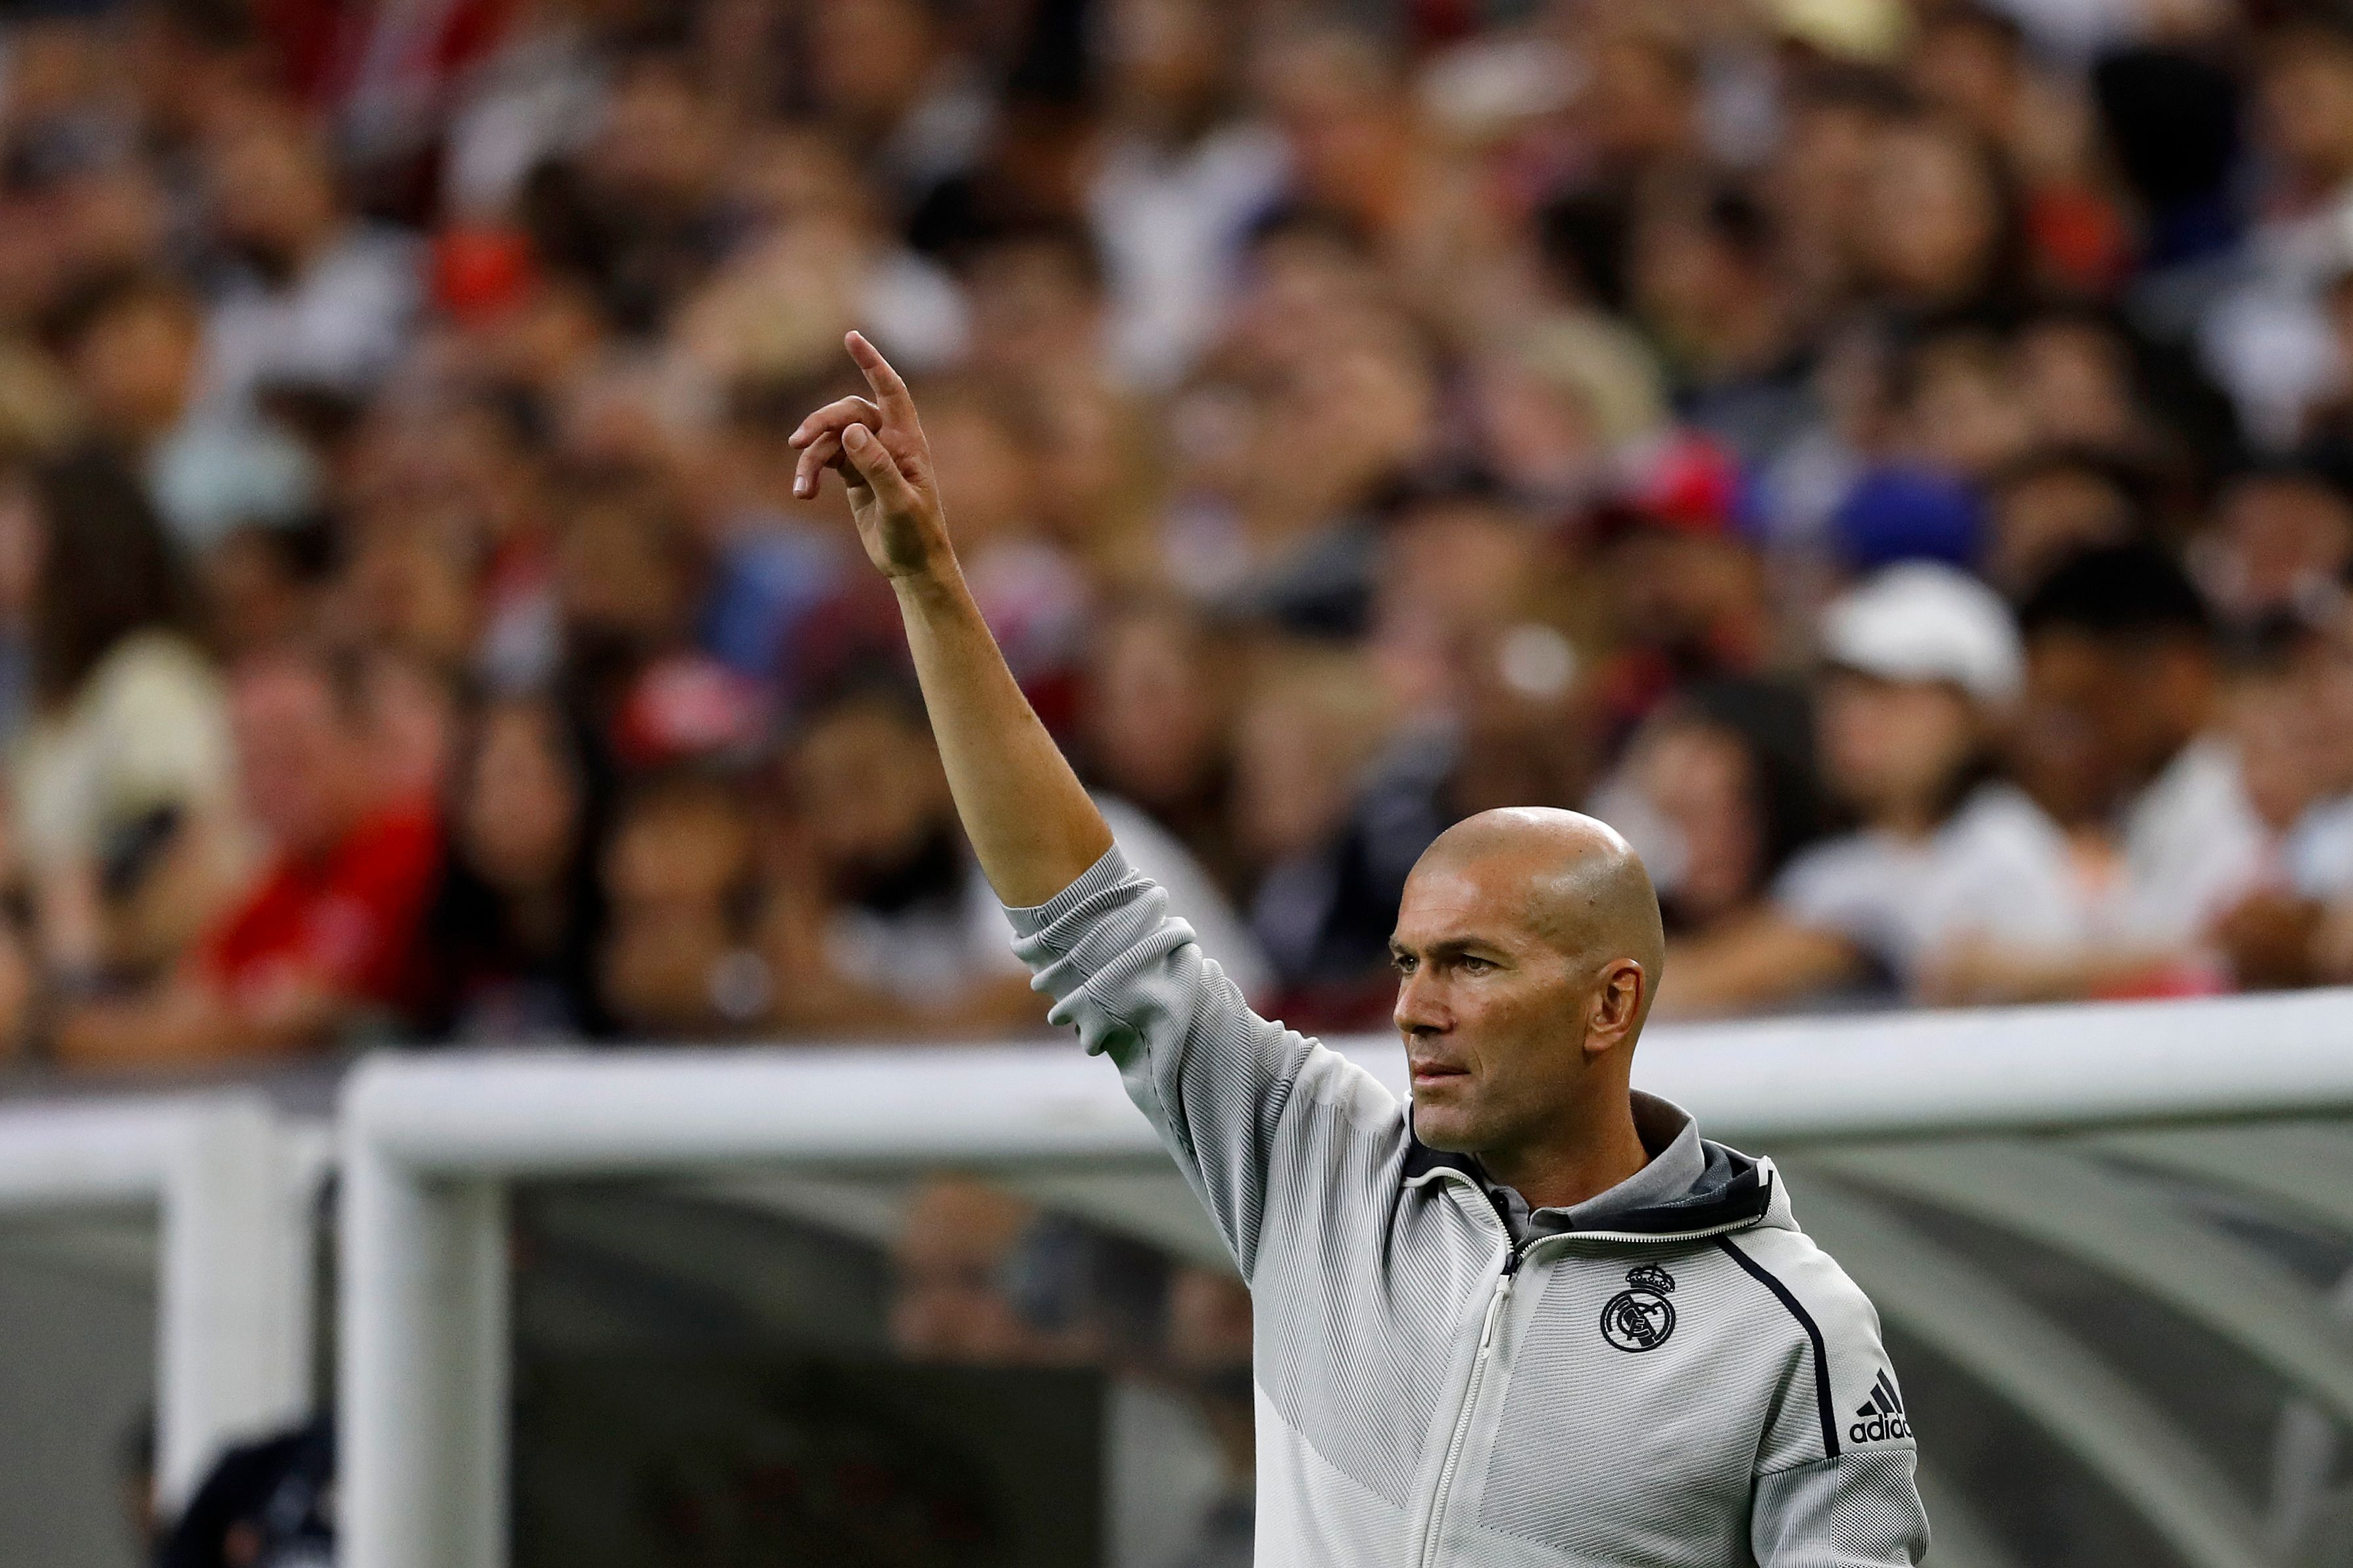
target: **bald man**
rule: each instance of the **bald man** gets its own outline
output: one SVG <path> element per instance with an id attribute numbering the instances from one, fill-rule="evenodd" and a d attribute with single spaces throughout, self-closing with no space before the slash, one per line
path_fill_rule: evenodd
<path id="1" fill-rule="evenodd" d="M 866 552 L 893 586 L 960 816 L 1056 1020 L 1114 1062 L 1219 1228 L 1253 1296 L 1259 1483 L 1256 1562 L 1270 1568 L 1433 1568 L 1439 1564 L 1613 1568 L 1853 1568 L 1919 1563 L 1926 1545 L 1909 1421 L 1869 1301 L 1799 1230 L 1773 1164 L 1703 1140 L 1687 1113 L 1630 1088 L 1630 1058 L 1662 975 L 1658 902 L 1640 860 L 1607 826 L 1569 812 L 1522 808 L 1481 814 L 1440 836 L 1409 878 L 1391 946 L 1400 979 L 1395 1015 L 1412 1071 L 1409 1106 L 1335 1052 L 1254 1015 L 1153 883 L 1136 875 L 1009 674 L 956 566 L 924 437 L 906 387 L 870 344 L 848 342 L 874 394 L 828 405 L 795 432 L 800 495 L 841 474 Z"/>

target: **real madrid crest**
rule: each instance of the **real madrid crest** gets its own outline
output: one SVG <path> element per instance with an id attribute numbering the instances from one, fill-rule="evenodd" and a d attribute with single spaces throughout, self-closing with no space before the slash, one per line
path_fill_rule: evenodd
<path id="1" fill-rule="evenodd" d="M 1651 1351 L 1664 1343 L 1672 1334 L 1677 1316 L 1669 1297 L 1675 1289 L 1674 1278 L 1662 1268 L 1648 1264 L 1636 1267 L 1626 1275 L 1629 1288 L 1611 1297 L 1601 1312 L 1600 1328 L 1604 1338 L 1616 1348 L 1634 1354 Z"/>

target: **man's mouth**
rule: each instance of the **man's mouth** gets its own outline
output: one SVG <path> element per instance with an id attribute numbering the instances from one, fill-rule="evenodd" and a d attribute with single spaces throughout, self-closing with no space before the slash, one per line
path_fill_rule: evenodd
<path id="1" fill-rule="evenodd" d="M 1419 1089 L 1437 1086 L 1465 1079 L 1469 1076 L 1467 1069 L 1449 1064 L 1433 1061 L 1418 1061 L 1410 1063 L 1410 1077 L 1413 1086 Z"/>

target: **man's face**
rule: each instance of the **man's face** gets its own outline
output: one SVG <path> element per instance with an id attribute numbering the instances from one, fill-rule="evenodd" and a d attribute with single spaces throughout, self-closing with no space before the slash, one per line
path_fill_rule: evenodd
<path id="1" fill-rule="evenodd" d="M 92 326 L 74 358 L 79 386 L 95 416 L 118 432 L 140 436 L 167 426 L 181 415 L 201 348 L 201 324 L 193 312 L 166 299 L 141 299 L 112 310 Z"/>
<path id="2" fill-rule="evenodd" d="M 2327 178 L 2340 173 L 2353 146 L 2353 58 L 2337 49 L 2304 47 L 2276 57 L 2258 81 L 2257 128 L 2272 151 L 2307 178 Z"/>
<path id="3" fill-rule="evenodd" d="M 639 650 L 659 647 L 670 639 L 689 615 L 695 585 L 661 534 L 660 521 L 627 504 L 591 505 L 575 515 L 560 542 L 556 563 L 556 590 L 565 619 L 575 633 L 598 643 Z"/>
<path id="4" fill-rule="evenodd" d="M 2012 593 L 2024 594 L 2077 551 L 2126 542 L 2133 527 L 2132 502 L 2111 479 L 2094 470 L 2055 467 L 2019 480 L 1999 492 L 1989 510 L 1989 536 L 1984 567 L 1991 582 Z"/>
<path id="5" fill-rule="evenodd" d="M 281 850 L 297 856 L 318 853 L 332 846 L 350 826 L 355 813 L 355 759 L 362 739 L 322 674 L 291 664 L 260 666 L 239 676 L 232 695 L 231 720 L 247 801 L 252 815 Z"/>
<path id="6" fill-rule="evenodd" d="M 1868 819 L 1932 813 L 1980 742 L 1981 726 L 1969 702 L 1957 687 L 1944 682 L 1888 680 L 1841 669 L 1823 681 L 1819 704 L 1820 743 L 1824 773 L 1832 789 Z"/>
<path id="7" fill-rule="evenodd" d="M 1654 728 L 1638 743 L 1632 772 L 1643 795 L 1681 843 L 1672 880 L 1672 897 L 1683 917 L 1698 924 L 1735 911 L 1756 893 L 1766 872 L 1767 829 L 1758 802 L 1757 765 L 1746 746 L 1730 731 L 1704 721 L 1684 721 Z M 1661 873 L 1655 856 L 1650 860 L 1654 876 Z"/>
<path id="8" fill-rule="evenodd" d="M 1647 525 L 1634 530 L 1609 548 L 1604 568 L 1615 599 L 1617 622 L 1629 641 L 1674 658 L 1706 662 L 1711 637 L 1739 621 L 1756 603 L 1758 568 L 1752 552 L 1736 540 Z"/>
<path id="9" fill-rule="evenodd" d="M 2021 718 L 2021 734 L 2030 741 L 2068 736 L 2084 755 L 2075 771 L 2094 773 L 2111 795 L 2161 758 L 2163 728 L 2151 689 L 2152 679 L 2146 661 L 2134 661 L 2101 639 L 2063 626 L 2040 629 L 2028 639 L 2025 685 Z"/>
<path id="10" fill-rule="evenodd" d="M 1400 979 L 1394 1016 L 1410 1059 L 1414 1132 L 1432 1148 L 1459 1152 L 1499 1151 L 1531 1142 L 1560 1124 L 1588 1068 L 1588 1028 L 1601 985 L 1601 965 L 1580 954 L 1575 934 L 1543 930 L 1526 871 L 1502 859 L 1438 860 L 1425 857 L 1408 881 L 1391 945 Z"/>
<path id="11" fill-rule="evenodd" d="M 2264 476 L 2245 480 L 2226 493 L 2217 508 L 2219 531 L 2233 549 L 2241 582 L 2238 592 L 2253 607 L 2265 610 L 2289 607 L 2308 584 L 2338 577 L 2353 552 L 2353 508 L 2331 487 L 2316 479 L 2292 476 Z"/>
<path id="12" fill-rule="evenodd" d="M 272 270 L 291 266 L 313 231 L 333 221 L 334 205 L 332 182 L 316 152 L 297 132 L 283 127 L 255 125 L 230 132 L 213 148 L 210 166 L 219 228 L 226 237 L 258 263 Z"/>
<path id="13" fill-rule="evenodd" d="M 820 861 L 838 886 L 847 889 L 900 868 L 923 849 L 953 811 L 937 752 L 919 720 L 881 700 L 853 702 L 818 718 L 807 730 L 792 762 L 793 781 Z"/>
<path id="14" fill-rule="evenodd" d="M 809 47 L 812 89 L 828 120 L 843 120 L 860 126 L 885 130 L 923 85 L 929 73 L 934 41 L 923 8 L 906 0 L 835 0 L 812 11 Z"/>

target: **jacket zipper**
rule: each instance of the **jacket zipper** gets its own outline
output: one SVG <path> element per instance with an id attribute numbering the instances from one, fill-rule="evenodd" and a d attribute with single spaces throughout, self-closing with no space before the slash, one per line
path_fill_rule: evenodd
<path id="1" fill-rule="evenodd" d="M 1508 1242 L 1506 1253 L 1484 1314 L 1480 1340 L 1462 1403 L 1433 1492 L 1431 1509 L 1419 1560 L 1421 1568 L 1431 1568 L 1437 1562 L 1443 1537 L 1443 1522 L 1451 1490 L 1475 1414 L 1499 1319 L 1506 1308 L 1523 1257 L 1525 1244 L 1512 1237 L 1508 1214 L 1501 1194 L 1489 1194 Z"/>
<path id="2" fill-rule="evenodd" d="M 1508 1247 L 1483 1318 L 1480 1342 L 1464 1396 L 1432 1496 L 1431 1509 L 1416 1561 L 1419 1568 L 1435 1568 L 1442 1541 L 1445 1510 L 1476 1408 L 1499 1320 L 1509 1300 L 1515 1277 L 1527 1251 L 1538 1241 L 1573 1239 L 1640 1244 L 1676 1243 L 1705 1238 L 1756 1226 L 1761 1215 L 1675 1233 L 1575 1232 L 1523 1242 L 1512 1238 L 1507 1204 L 1501 1194 L 1471 1183 L 1468 1178 L 1451 1171 L 1444 1173 L 1487 1197 L 1504 1231 Z"/>

